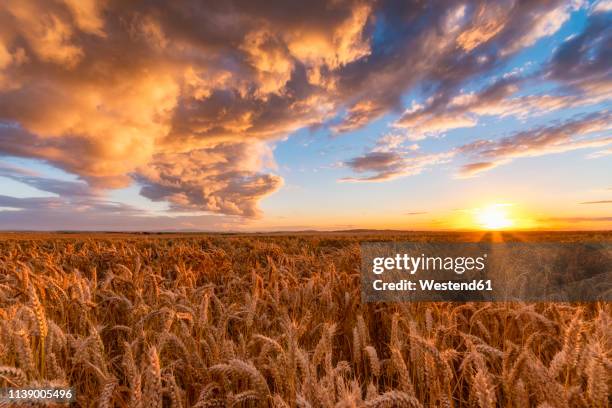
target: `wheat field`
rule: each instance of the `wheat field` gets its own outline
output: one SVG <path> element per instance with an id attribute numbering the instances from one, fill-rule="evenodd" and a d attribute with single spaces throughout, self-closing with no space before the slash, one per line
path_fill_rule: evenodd
<path id="1" fill-rule="evenodd" d="M 612 332 L 610 303 L 569 304 L 565 303 L 360 303 L 359 241 L 373 238 L 362 234 L 223 235 L 35 234 L 2 234 L 0 248 L 0 387 L 71 386 L 77 391 L 74 406 L 89 407 L 479 407 L 607 407 L 610 403 Z M 425 234 L 382 234 L 376 239 L 459 241 L 483 239 L 475 234 Z M 552 236 L 556 240 L 612 240 L 612 234 L 566 234 Z M 533 234 L 520 239 L 551 240 L 548 234 Z"/>

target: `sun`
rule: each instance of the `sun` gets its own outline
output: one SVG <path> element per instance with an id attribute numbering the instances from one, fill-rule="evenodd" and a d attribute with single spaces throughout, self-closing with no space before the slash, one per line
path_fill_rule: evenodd
<path id="1" fill-rule="evenodd" d="M 510 216 L 508 208 L 511 205 L 505 204 L 492 204 L 483 208 L 475 209 L 475 219 L 476 223 L 481 229 L 490 230 L 501 230 L 509 228 L 515 224 L 514 220 Z"/>

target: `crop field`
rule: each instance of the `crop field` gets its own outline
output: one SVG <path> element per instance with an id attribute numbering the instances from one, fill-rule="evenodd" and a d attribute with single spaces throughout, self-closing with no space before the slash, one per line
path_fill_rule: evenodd
<path id="1" fill-rule="evenodd" d="M 87 407 L 450 407 L 608 407 L 612 385 L 612 311 L 609 303 L 361 303 L 359 241 L 372 239 L 451 242 L 495 239 L 531 241 L 612 241 L 612 233 L 545 233 L 490 235 L 479 233 L 346 233 L 330 234 L 208 235 L 198 234 L 5 234 L 0 235 L 0 387 L 72 387 L 77 397 L 74 406 Z"/>

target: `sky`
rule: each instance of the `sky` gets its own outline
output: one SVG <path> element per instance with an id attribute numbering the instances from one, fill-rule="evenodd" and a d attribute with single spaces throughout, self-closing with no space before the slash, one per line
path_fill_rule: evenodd
<path id="1" fill-rule="evenodd" d="M 612 1 L 448 1 L 234 1 L 4 0 L 0 5 L 0 230 L 197 230 L 214 231 L 331 230 L 365 228 L 420 230 L 491 229 L 612 229 Z"/>

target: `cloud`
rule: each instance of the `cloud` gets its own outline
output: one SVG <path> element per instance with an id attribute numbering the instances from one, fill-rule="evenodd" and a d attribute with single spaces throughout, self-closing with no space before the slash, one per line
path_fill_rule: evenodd
<path id="1" fill-rule="evenodd" d="M 149 231 L 170 230 L 216 230 L 239 229 L 245 226 L 245 221 L 239 221 L 240 217 L 204 215 L 199 211 L 186 211 L 186 207 L 179 212 L 152 213 L 144 209 L 127 204 L 110 200 L 98 189 L 93 189 L 84 181 L 71 181 L 48 178 L 26 169 L 7 164 L 0 164 L 0 177 L 6 177 L 54 195 L 49 197 L 31 197 L 19 198 L 0 194 L 0 225 L 3 230 L 64 230 L 68 229 L 91 230 L 122 230 L 126 231 L 145 230 Z"/>
<path id="2" fill-rule="evenodd" d="M 462 166 L 461 170 L 460 177 L 469 177 L 474 175 L 497 167 L 500 163 L 490 161 L 488 162 L 476 162 L 467 164 Z"/>
<path id="3" fill-rule="evenodd" d="M 0 207 L 17 210 L 19 211 L 8 211 L 12 215 L 19 213 L 25 214 L 40 213 L 46 213 L 48 217 L 53 218 L 53 214 L 59 214 L 63 213 L 75 215 L 79 213 L 88 212 L 92 213 L 137 216 L 143 212 L 139 209 L 122 203 L 113 202 L 100 199 L 98 200 L 91 197 L 86 198 L 80 197 L 37 197 L 17 198 L 9 196 L 0 195 Z"/>
<path id="4" fill-rule="evenodd" d="M 367 173 L 371 174 L 361 177 L 348 177 L 340 179 L 341 182 L 375 182 L 392 180 L 401 177 L 420 174 L 426 169 L 437 164 L 446 163 L 454 154 L 454 152 L 435 153 L 435 154 L 406 153 L 397 151 L 372 151 L 358 157 L 353 158 L 343 163 L 353 171 L 357 173 Z"/>
<path id="5" fill-rule="evenodd" d="M 384 135 L 371 152 L 347 161 L 347 165 L 357 173 L 372 172 L 376 174 L 363 178 L 350 177 L 343 180 L 383 181 L 402 175 L 417 174 L 431 161 L 436 164 L 436 155 L 424 156 L 424 165 L 413 164 L 419 159 L 407 159 L 408 155 L 401 151 L 404 143 L 410 140 L 419 140 L 431 135 L 441 134 L 453 129 L 477 126 L 480 117 L 487 116 L 499 117 L 512 116 L 522 119 L 564 109 L 597 104 L 610 99 L 612 93 L 611 70 L 610 66 L 612 35 L 606 24 L 609 14 L 595 13 L 590 15 L 587 27 L 582 33 L 568 39 L 555 51 L 550 59 L 536 72 L 521 76 L 520 72 L 504 76 L 476 92 L 462 93 L 458 87 L 467 81 L 474 72 L 484 72 L 489 68 L 474 68 L 473 72 L 458 70 L 455 79 L 439 80 L 434 92 L 423 104 L 415 104 L 403 113 L 395 123 L 396 132 L 392 137 Z M 531 130 L 498 140 L 480 140 L 446 153 L 446 159 L 460 153 L 469 155 L 475 160 L 463 166 L 458 177 L 470 177 L 509 162 L 519 157 L 530 157 L 585 148 L 604 147 L 610 144 L 610 138 L 606 136 L 586 139 L 580 137 L 594 132 L 609 130 L 610 112 L 603 111 L 583 119 Z M 494 34 L 472 32 L 462 38 L 462 49 L 480 48 L 480 41 L 487 42 L 504 35 L 508 22 L 502 19 L 497 26 L 480 27 L 484 30 L 494 30 Z M 378 107 L 369 98 L 364 110 L 357 109 L 354 115 L 350 109 L 346 122 L 340 125 L 349 129 L 366 122 L 367 113 Z M 524 88 L 544 78 L 559 84 L 559 88 L 549 93 L 525 94 Z M 600 157 L 607 154 L 607 149 L 594 153 L 589 157 Z M 488 19 L 487 13 L 478 11 L 477 18 Z M 403 134 L 397 134 L 398 129 L 407 131 Z M 549 33 L 552 27 L 539 33 Z M 494 15 L 499 11 L 490 11 Z"/>
<path id="6" fill-rule="evenodd" d="M 263 162 L 267 154 L 262 146 L 271 144 L 297 129 L 323 122 L 337 104 L 333 72 L 370 53 L 369 37 L 363 34 L 372 13 L 372 5 L 359 1 L 297 5 L 238 2 L 232 7 L 188 1 L 180 4 L 160 2 L 136 3 L 80 1 L 7 0 L 0 9 L 0 154 L 41 159 L 76 175 L 93 188 L 122 188 L 137 180 L 143 183 L 143 195 L 170 201 L 174 209 L 186 208 L 249 217 L 258 215 L 257 200 L 279 188 L 283 181 L 268 169 L 244 165 L 245 157 Z"/>
<path id="7" fill-rule="evenodd" d="M 156 201 L 169 201 L 173 210 L 204 210 L 231 215 L 242 215 L 253 218 L 259 214 L 256 204 L 258 200 L 276 190 L 284 182 L 280 177 L 270 174 L 258 173 L 258 169 L 264 167 L 265 159 L 272 161 L 272 153 L 263 143 L 247 142 L 241 143 L 222 143 L 212 148 L 194 150 L 184 153 L 162 153 L 155 156 L 152 164 L 143 169 L 136 177 L 142 186 L 141 195 Z M 229 156 L 233 160 L 226 160 Z"/>
<path id="8" fill-rule="evenodd" d="M 214 215 L 158 215 L 152 216 L 144 214 L 141 209 L 119 203 L 101 201 L 97 202 L 87 201 L 68 202 L 58 197 L 18 198 L 0 195 L 0 216 L 0 229 L 5 230 L 92 230 L 103 231 L 107 230 L 134 231 L 187 230 L 239 230 L 246 224 L 237 217 L 222 217 Z"/>
<path id="9" fill-rule="evenodd" d="M 39 197 L 27 198 L 17 198 L 9 196 L 0 195 L 0 208 L 18 209 L 33 210 L 41 208 L 46 208 L 51 209 L 55 207 L 59 207 L 63 202 L 63 201 L 56 198 Z"/>
<path id="10" fill-rule="evenodd" d="M 574 223 L 597 222 L 612 222 L 612 217 L 607 217 L 554 217 L 541 219 L 540 221 L 547 222 L 561 222 Z"/>
<path id="11" fill-rule="evenodd" d="M 468 4 L 451 2 L 437 3 L 428 3 L 421 8 L 402 6 L 396 2 L 382 2 L 386 5 L 393 4 L 393 14 L 381 13 L 386 43 L 377 48 L 375 44 L 371 53 L 367 58 L 356 61 L 339 73 L 338 87 L 345 93 L 349 108 L 343 122 L 335 126 L 336 132 L 349 131 L 361 126 L 389 111 L 401 110 L 401 101 L 407 90 L 434 90 L 434 98 L 446 104 L 468 81 L 480 75 L 489 73 L 517 52 L 531 45 L 539 39 L 552 34 L 560 28 L 571 8 L 564 2 L 547 1 L 522 2 L 506 1 L 494 3 Z M 444 125 L 437 125 L 442 121 L 450 123 L 452 127 L 473 126 L 473 118 L 444 116 L 428 122 L 428 129 L 442 131 Z"/>
<path id="12" fill-rule="evenodd" d="M 37 172 L 8 163 L 0 162 L 0 176 L 4 177 L 17 176 L 26 176 L 37 177 L 41 175 Z"/>
<path id="13" fill-rule="evenodd" d="M 603 12 L 607 12 L 612 11 L 612 1 L 608 0 L 598 0 L 594 5 L 592 9 L 593 13 Z"/>
<path id="14" fill-rule="evenodd" d="M 612 148 L 608 148 L 610 149 L 606 149 L 598 151 L 597 151 L 588 155 L 588 158 L 595 159 L 612 155 Z"/>
<path id="15" fill-rule="evenodd" d="M 474 125 L 480 115 L 520 115 L 529 108 L 543 111 L 576 103 L 578 91 L 568 91 L 564 95 L 515 96 L 521 81 L 504 80 L 474 95 L 462 95 L 460 90 L 468 81 L 491 72 L 522 49 L 555 32 L 567 18 L 568 3 L 558 0 L 488 3 L 337 0 L 296 3 L 240 0 L 227 4 L 191 0 L 180 2 L 146 2 L 5 0 L 0 7 L 0 154 L 43 160 L 78 176 L 84 185 L 54 185 L 50 180 L 29 180 L 58 195 L 76 196 L 74 188 L 90 192 L 118 188 L 139 182 L 142 196 L 169 202 L 173 211 L 196 211 L 257 218 L 259 201 L 282 186 L 282 178 L 275 174 L 271 146 L 301 128 L 333 124 L 333 131 L 345 132 L 359 128 L 388 113 L 401 111 L 402 98 L 411 90 L 434 94 L 429 103 L 404 114 L 398 125 L 417 135 Z M 590 15 L 587 30 L 558 49 L 545 75 L 589 96 L 606 88 L 609 57 L 609 31 L 604 30 L 605 12 L 599 4 Z M 347 166 L 365 177 L 348 177 L 347 181 L 378 181 L 421 172 L 430 165 L 447 161 L 452 153 L 426 154 L 403 151 L 373 152 L 346 162 Z"/>
<path id="16" fill-rule="evenodd" d="M 79 181 L 68 181 L 42 177 L 38 174 L 24 169 L 13 166 L 0 165 L 0 177 L 4 177 L 26 184 L 39 190 L 55 194 L 62 197 L 94 197 L 99 194 L 86 183 Z"/>
<path id="17" fill-rule="evenodd" d="M 594 92 L 605 95 L 609 98 L 612 94 L 612 82 L 611 78 L 612 70 L 612 30 L 610 30 L 610 11 L 593 13 L 589 17 L 587 27 L 581 33 L 566 40 L 555 52 L 548 65 L 546 74 L 547 78 L 560 82 L 566 86 L 586 92 Z"/>
<path id="18" fill-rule="evenodd" d="M 557 32 L 560 28 L 569 18 L 570 13 L 577 3 L 568 2 L 551 9 L 541 14 L 539 19 L 535 21 L 533 25 L 528 29 L 508 47 L 502 51 L 504 53 L 511 53 L 521 49 L 532 45 L 541 38 L 549 36 Z"/>
<path id="19" fill-rule="evenodd" d="M 529 116 L 539 115 L 563 109 L 596 104 L 612 98 L 612 70 L 611 66 L 612 52 L 609 45 L 612 41 L 612 33 L 609 27 L 609 12 L 597 12 L 590 15 L 585 30 L 581 33 L 566 40 L 553 54 L 543 68 L 522 77 L 520 71 L 507 75 L 476 92 L 464 93 L 457 87 L 471 77 L 467 74 L 457 80 L 440 84 L 424 105 L 416 105 L 409 109 L 395 122 L 394 126 L 407 131 L 406 139 L 419 140 L 431 135 L 442 134 L 452 129 L 473 127 L 477 125 L 480 117 L 487 116 L 503 117 L 512 116 L 523 119 Z M 532 28 L 527 30 L 512 43 L 510 50 L 514 52 L 530 45 L 537 39 L 557 31 L 562 23 L 566 21 L 573 6 L 566 4 L 544 11 Z M 547 93 L 525 94 L 525 88 L 543 80 L 553 81 L 559 87 Z M 507 16 L 502 16 L 477 26 L 479 30 L 497 30 L 506 25 Z M 469 44 L 476 40 L 472 37 L 489 40 L 493 35 L 481 33 L 477 34 L 468 30 L 461 35 L 470 33 L 469 40 L 462 38 Z M 488 19 L 487 13 L 479 13 L 477 19 Z M 491 12 L 494 17 L 504 6 L 499 6 L 499 10 Z M 464 47 L 471 49 L 473 45 L 462 43 Z M 488 70 L 486 63 L 481 72 Z M 532 12 L 539 10 L 537 5 Z"/>
<path id="20" fill-rule="evenodd" d="M 406 149 L 403 144 L 403 139 L 387 135 L 379 140 L 376 147 L 366 154 L 347 160 L 344 164 L 356 173 L 375 173 L 365 177 L 344 177 L 341 181 L 381 181 L 390 180 L 398 177 L 419 174 L 426 168 L 449 161 L 458 156 L 469 157 L 472 161 L 462 166 L 456 177 L 463 178 L 472 177 L 502 165 L 507 164 L 518 158 L 543 156 L 548 154 L 561 153 L 580 149 L 605 147 L 612 144 L 612 114 L 609 110 L 569 120 L 559 124 L 554 124 L 516 133 L 496 140 L 487 140 L 481 139 L 446 152 L 431 154 L 416 152 L 417 149 Z"/>
<path id="21" fill-rule="evenodd" d="M 579 204 L 612 204 L 612 200 L 602 200 L 598 201 L 590 201 L 582 202 Z"/>
<path id="22" fill-rule="evenodd" d="M 142 214 L 142 210 L 126 204 L 107 200 L 102 194 L 100 190 L 93 189 L 86 183 L 82 181 L 69 181 L 44 177 L 26 169 L 9 165 L 0 165 L 0 177 L 5 177 L 29 186 L 55 195 L 48 197 L 32 197 L 18 198 L 0 194 L 0 208 L 9 209 L 9 211 L 0 211 L 0 219 L 9 216 L 19 218 L 30 216 L 35 220 L 43 213 L 47 217 L 53 218 L 63 213 L 67 215 L 72 214 L 95 213 L 112 215 L 135 216 Z M 5 225 L 6 229 L 14 220 Z M 43 222 L 41 226 L 47 223 Z"/>
<path id="23" fill-rule="evenodd" d="M 571 84 L 579 84 L 580 88 L 551 94 L 516 95 L 521 91 L 521 85 L 533 82 L 535 78 L 522 78 L 515 76 L 510 76 L 503 78 L 484 88 L 478 92 L 453 94 L 439 93 L 430 98 L 426 106 L 416 106 L 406 111 L 393 125 L 397 128 L 409 130 L 406 139 L 419 140 L 431 135 L 441 134 L 453 129 L 473 127 L 477 125 L 480 117 L 494 117 L 501 118 L 511 116 L 521 119 L 545 114 L 563 109 L 592 105 L 608 99 L 612 96 L 612 85 L 609 80 L 601 80 L 601 87 L 597 86 L 598 78 L 592 82 L 582 79 L 562 81 L 565 87 Z M 546 75 L 553 78 L 550 70 Z M 551 63 L 549 67 L 555 65 Z"/>
<path id="24" fill-rule="evenodd" d="M 600 147 L 612 144 L 612 136 L 605 133 L 612 129 L 612 114 L 609 110 L 570 120 L 557 125 L 553 125 L 520 132 L 497 140 L 478 140 L 457 148 L 456 152 L 471 157 L 475 161 L 462 166 L 459 177 L 470 177 L 491 169 L 519 158 L 540 156 L 549 154 L 560 153 L 579 149 Z M 593 134 L 605 132 L 601 135 L 586 137 Z"/>
<path id="25" fill-rule="evenodd" d="M 63 229 L 56 223 L 63 218 L 67 219 L 66 225 L 80 225 L 78 220 L 84 217 L 93 220 L 97 213 L 102 219 L 121 218 L 125 221 L 131 218 L 149 215 L 141 209 L 124 203 L 116 202 L 107 199 L 101 190 L 92 188 L 86 183 L 82 181 L 73 181 L 48 178 L 26 169 L 10 165 L 0 164 L 0 177 L 5 177 L 29 186 L 54 195 L 49 197 L 31 197 L 19 198 L 6 195 L 0 195 L 0 220 L 4 220 L 3 229 L 22 229 L 29 225 L 34 229 L 41 228 L 45 229 L 50 226 L 56 226 L 50 229 Z M 71 216 L 73 217 L 73 224 L 69 221 Z M 22 221 L 24 224 L 15 224 Z M 103 223 L 97 226 L 102 227 Z M 37 227 L 36 222 L 40 223 Z"/>
<path id="26" fill-rule="evenodd" d="M 386 110 L 384 106 L 376 103 L 376 102 L 367 99 L 357 103 L 349 108 L 346 115 L 339 124 L 332 126 L 332 130 L 337 133 L 343 133 L 358 129 L 369 123 L 372 119 L 382 115 Z"/>
<path id="27" fill-rule="evenodd" d="M 513 111 L 499 105 L 509 96 L 515 93 L 518 89 L 519 80 L 515 78 L 500 80 L 476 94 L 462 94 L 455 96 L 444 91 L 439 92 L 429 99 L 427 105 L 417 105 L 406 111 L 395 123 L 395 127 L 408 129 L 410 133 L 408 138 L 412 140 L 422 139 L 430 134 L 442 133 L 451 129 L 466 127 L 474 127 L 477 123 L 477 116 L 485 114 L 493 114 L 508 115 Z M 521 107 L 522 104 L 515 104 Z"/>

